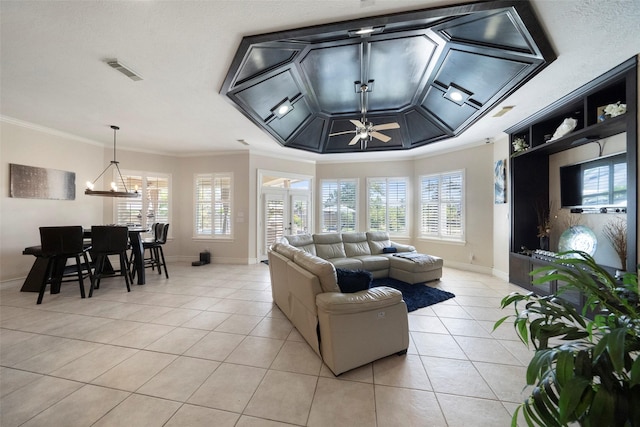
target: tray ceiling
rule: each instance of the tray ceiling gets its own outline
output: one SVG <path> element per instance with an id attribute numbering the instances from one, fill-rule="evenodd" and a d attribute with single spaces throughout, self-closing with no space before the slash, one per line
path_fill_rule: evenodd
<path id="1" fill-rule="evenodd" d="M 423 10 L 347 21 L 280 32 L 244 37 L 228 72 L 221 91 L 236 107 L 283 146 L 319 153 L 336 153 L 411 149 L 459 135 L 490 109 L 530 79 L 556 58 L 529 3 L 524 1 L 494 1 Z M 391 138 L 387 143 L 374 138 L 363 138 L 360 144 L 349 145 L 356 132 L 353 120 L 361 121 L 366 114 L 366 121 L 374 124 L 399 123 L 398 129 L 386 129 L 380 132 Z"/>

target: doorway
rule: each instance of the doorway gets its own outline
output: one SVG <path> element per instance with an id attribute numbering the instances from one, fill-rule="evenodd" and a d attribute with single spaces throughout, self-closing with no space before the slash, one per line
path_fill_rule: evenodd
<path id="1" fill-rule="evenodd" d="M 311 233 L 312 227 L 312 177 L 259 170 L 260 198 L 259 238 L 259 257 L 262 261 L 267 258 L 267 249 L 284 235 L 293 235 Z"/>

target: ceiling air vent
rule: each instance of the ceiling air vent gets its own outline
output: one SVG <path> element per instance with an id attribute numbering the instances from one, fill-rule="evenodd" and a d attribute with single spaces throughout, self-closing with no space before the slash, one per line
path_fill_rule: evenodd
<path id="1" fill-rule="evenodd" d="M 134 81 L 138 81 L 143 80 L 142 77 L 137 74 L 132 70 L 128 67 L 123 64 L 116 59 L 106 61 L 108 65 L 117 70 Z"/>

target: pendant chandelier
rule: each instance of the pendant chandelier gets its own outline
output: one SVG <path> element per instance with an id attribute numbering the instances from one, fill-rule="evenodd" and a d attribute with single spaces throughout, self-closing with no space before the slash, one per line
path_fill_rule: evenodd
<path id="1" fill-rule="evenodd" d="M 141 196 L 137 189 L 130 192 L 127 188 L 118 165 L 119 163 L 116 159 L 116 133 L 119 127 L 114 125 L 110 125 L 114 132 L 113 153 L 113 159 L 97 178 L 92 181 L 87 181 L 86 184 L 85 195 L 109 197 L 119 197 L 136 198 Z M 119 191 L 118 184 L 115 182 L 111 182 L 111 189 L 107 191 L 102 191 L 94 190 L 95 182 L 103 176 L 108 169 L 115 166 L 119 180 L 125 191 Z"/>

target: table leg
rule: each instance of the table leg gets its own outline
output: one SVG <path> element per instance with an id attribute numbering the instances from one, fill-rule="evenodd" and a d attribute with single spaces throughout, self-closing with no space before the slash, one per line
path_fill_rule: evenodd
<path id="1" fill-rule="evenodd" d="M 41 284 L 45 278 L 48 263 L 48 259 L 43 257 L 36 257 L 33 265 L 21 288 L 21 292 L 39 292 Z"/>
<path id="2" fill-rule="evenodd" d="M 141 236 L 139 232 L 130 232 L 129 235 L 132 251 L 134 256 L 133 261 L 136 274 L 137 278 L 137 284 L 141 285 L 145 284 L 145 280 L 144 255 L 144 251 Z"/>

